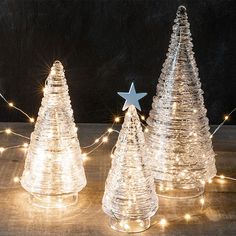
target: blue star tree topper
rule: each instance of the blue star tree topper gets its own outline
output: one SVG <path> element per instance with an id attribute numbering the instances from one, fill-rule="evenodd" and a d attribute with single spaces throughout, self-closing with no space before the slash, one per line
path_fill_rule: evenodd
<path id="1" fill-rule="evenodd" d="M 130 87 L 129 92 L 118 92 L 118 96 L 119 95 L 126 100 L 122 109 L 123 111 L 127 109 L 129 106 L 134 105 L 137 109 L 141 111 L 141 106 L 140 108 L 139 100 L 143 98 L 143 97 L 147 95 L 147 93 L 136 93 L 135 87 L 133 81 Z"/>

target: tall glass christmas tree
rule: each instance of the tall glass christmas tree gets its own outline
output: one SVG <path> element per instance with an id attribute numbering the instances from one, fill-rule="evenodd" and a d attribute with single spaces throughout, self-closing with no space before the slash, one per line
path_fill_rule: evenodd
<path id="1" fill-rule="evenodd" d="M 209 126 L 203 99 L 203 93 L 198 75 L 198 71 L 194 57 L 192 41 L 185 7 L 181 5 L 178 9 L 168 52 L 157 87 L 157 95 L 153 97 L 152 109 L 147 120 L 148 127 L 149 131 L 146 138 L 147 148 L 147 154 L 151 161 L 151 167 L 153 171 L 155 180 L 158 186 L 157 190 L 159 194 L 169 197 L 191 197 L 199 195 L 204 191 L 205 180 L 206 181 L 214 177 L 216 173 L 215 161 L 211 138 L 209 131 Z"/>
<path id="2" fill-rule="evenodd" d="M 25 163 L 25 168 L 21 180 L 21 186 L 31 194 L 31 199 L 33 204 L 44 207 L 58 207 L 67 206 L 76 203 L 78 193 L 86 184 L 86 179 L 83 166 L 80 145 L 77 136 L 77 129 L 74 121 L 69 94 L 63 67 L 60 61 L 55 61 L 45 84 L 44 95 L 41 106 L 39 110 L 38 116 L 34 131 L 31 135 L 30 142 Z"/>
<path id="3" fill-rule="evenodd" d="M 139 232 L 147 229 L 150 225 L 150 218 L 156 213 L 158 206 L 158 201 L 155 189 L 154 180 L 150 168 L 147 164 L 144 145 L 145 143 L 144 136 L 139 118 L 135 106 L 140 107 L 138 101 L 141 98 L 146 94 L 142 93 L 136 93 L 133 83 L 129 93 L 118 93 L 127 100 L 122 110 L 128 109 L 125 115 L 124 122 L 117 141 L 111 168 L 106 181 L 105 191 L 102 204 L 104 212 L 109 215 L 111 227 L 116 230 L 126 232 Z"/>

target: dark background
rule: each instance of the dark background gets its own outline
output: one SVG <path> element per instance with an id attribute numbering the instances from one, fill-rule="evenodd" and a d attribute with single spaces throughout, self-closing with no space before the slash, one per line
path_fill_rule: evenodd
<path id="1" fill-rule="evenodd" d="M 122 114 L 121 110 L 124 100 L 115 93 L 119 91 L 128 91 L 131 81 L 135 82 L 137 92 L 148 92 L 148 96 L 141 100 L 142 112 L 147 115 L 151 107 L 152 97 L 155 93 L 156 86 L 168 47 L 172 27 L 178 5 L 184 4 L 187 8 L 197 64 L 199 69 L 206 106 L 211 124 L 217 124 L 222 121 L 223 116 L 236 106 L 235 49 L 235 12 L 236 0 L 194 0 L 190 1 L 164 0 L 86 0 L 70 0 L 66 1 L 58 0 L 0 0 L 0 91 L 8 100 L 13 102 L 31 115 L 36 117 L 42 98 L 42 87 L 54 60 L 59 58 L 65 67 L 76 122 L 111 122 L 115 114 Z M 18 112 L 9 108 L 4 102 L 0 100 L 0 121 L 26 121 L 25 117 Z M 236 116 L 235 114 L 227 124 L 236 124 Z"/>

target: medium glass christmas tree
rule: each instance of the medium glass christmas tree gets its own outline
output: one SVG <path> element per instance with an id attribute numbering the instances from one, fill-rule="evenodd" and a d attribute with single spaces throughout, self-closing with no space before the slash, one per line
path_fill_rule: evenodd
<path id="1" fill-rule="evenodd" d="M 55 61 L 51 69 L 51 71 L 45 83 L 44 94 L 38 116 L 34 131 L 31 135 L 30 142 L 25 163 L 25 168 L 21 180 L 21 186 L 31 194 L 31 199 L 33 204 L 43 207 L 59 207 L 71 205 L 76 203 L 78 193 L 86 184 L 86 179 L 84 171 L 80 146 L 77 136 L 77 129 L 74 121 L 69 94 L 63 67 L 60 61 Z"/>
<path id="2" fill-rule="evenodd" d="M 105 191 L 102 204 L 104 212 L 109 215 L 111 227 L 116 230 L 126 232 L 139 232 L 147 229 L 150 225 L 150 219 L 156 212 L 158 207 L 158 203 L 153 176 L 149 166 L 147 164 L 147 160 L 145 154 L 145 143 L 144 136 L 139 118 L 134 104 L 139 108 L 138 100 L 145 95 L 141 93 L 136 94 L 133 83 L 129 93 L 119 93 L 123 98 L 127 99 L 123 109 L 129 108 L 127 112 L 126 112 L 123 125 L 119 135 L 112 161 L 112 165 L 107 178 L 105 187 Z"/>
<path id="3" fill-rule="evenodd" d="M 157 186 L 158 194 L 170 197 L 191 197 L 199 195 L 204 191 L 204 186 L 206 181 L 214 177 L 216 173 L 215 161 L 208 121 L 206 114 L 206 110 L 204 106 L 203 93 L 198 75 L 198 71 L 194 57 L 192 41 L 185 7 L 181 5 L 178 9 L 168 52 L 157 87 L 157 95 L 153 97 L 152 109 L 147 120 L 148 128 L 149 131 L 146 138 L 147 154 L 151 161 L 151 166 Z"/>

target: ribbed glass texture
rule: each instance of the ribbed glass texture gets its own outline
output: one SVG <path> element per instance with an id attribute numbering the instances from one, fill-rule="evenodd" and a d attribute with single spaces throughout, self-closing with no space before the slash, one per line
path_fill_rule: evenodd
<path id="1" fill-rule="evenodd" d="M 209 130 L 209 126 L 204 105 L 203 94 L 197 68 L 192 49 L 193 46 L 185 7 L 181 5 L 178 9 L 172 34 L 166 61 L 164 63 L 157 87 L 157 94 L 153 99 L 152 108 L 149 114 L 147 121 L 149 131 L 146 138 L 147 154 L 151 162 L 151 167 L 153 171 L 155 180 L 165 183 L 165 181 L 171 183 L 172 187 L 194 188 L 194 186 L 204 185 L 204 182 L 214 177 L 216 173 L 215 160 L 215 155 L 212 148 L 212 142 Z"/>
<path id="2" fill-rule="evenodd" d="M 104 212 L 115 219 L 130 220 L 141 220 L 149 218 L 154 215 L 158 207 L 158 201 L 155 189 L 154 180 L 150 168 L 147 164 L 144 145 L 145 143 L 144 136 L 139 118 L 135 107 L 131 105 L 126 113 L 123 125 L 119 135 L 112 161 L 112 165 L 107 178 L 105 188 L 102 204 Z"/>
<path id="3" fill-rule="evenodd" d="M 38 116 L 34 131 L 31 135 L 27 156 L 25 163 L 25 168 L 21 180 L 21 184 L 28 192 L 36 194 L 54 196 L 79 192 L 86 184 L 86 179 L 84 171 L 80 146 L 77 136 L 77 129 L 74 121 L 69 94 L 63 67 L 59 61 L 55 61 L 51 69 L 51 72 L 48 77 L 45 84 L 44 95 L 41 106 L 39 110 Z"/>

